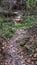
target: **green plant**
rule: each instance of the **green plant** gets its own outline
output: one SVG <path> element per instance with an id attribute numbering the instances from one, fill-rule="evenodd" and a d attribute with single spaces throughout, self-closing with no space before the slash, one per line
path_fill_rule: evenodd
<path id="1" fill-rule="evenodd" d="M 15 28 L 12 28 L 11 31 L 13 33 L 15 33 Z"/>
<path id="2" fill-rule="evenodd" d="M 35 21 L 35 16 L 31 15 L 33 16 L 25 16 L 25 19 L 22 25 L 24 24 L 25 27 L 29 27 L 34 25 L 37 24 L 36 19 Z"/>
<path id="3" fill-rule="evenodd" d="M 16 28 L 22 27 L 22 24 L 21 23 L 17 23 L 19 24 L 15 25 Z"/>
<path id="4" fill-rule="evenodd" d="M 7 30 L 9 27 L 8 23 L 3 23 L 2 25 L 3 29 Z"/>
<path id="5" fill-rule="evenodd" d="M 2 30 L 1 28 L 0 30 L 0 36 L 1 36 L 3 31 Z"/>
<path id="6" fill-rule="evenodd" d="M 11 33 L 12 32 L 8 31 L 5 33 L 6 37 L 12 36 L 11 35 Z"/>
<path id="7" fill-rule="evenodd" d="M 1 18 L 0 16 L 0 26 L 2 24 L 3 20 L 2 16 Z"/>
<path id="8" fill-rule="evenodd" d="M 26 1 L 27 5 L 26 8 L 27 6 L 27 11 L 32 10 L 33 10 L 33 13 L 35 9 L 37 12 L 36 8 L 37 10 L 37 6 L 36 3 L 37 5 L 37 0 L 21 0 L 24 2 Z"/>
<path id="9" fill-rule="evenodd" d="M 36 47 L 33 45 L 29 45 L 27 46 L 26 47 L 28 51 L 33 51 Z"/>
<path id="10" fill-rule="evenodd" d="M 27 37 L 24 37 L 20 43 L 20 46 L 23 46 L 28 42 L 29 38 L 30 37 L 25 36 Z"/>

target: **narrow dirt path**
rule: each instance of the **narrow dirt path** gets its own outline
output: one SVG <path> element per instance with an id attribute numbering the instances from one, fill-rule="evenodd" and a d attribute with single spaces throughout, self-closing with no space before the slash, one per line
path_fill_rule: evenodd
<path id="1" fill-rule="evenodd" d="M 20 40 L 21 39 L 25 36 L 24 35 L 28 34 L 27 30 L 21 29 L 17 29 L 16 33 L 13 37 L 13 39 L 12 37 L 10 41 L 9 39 L 9 44 L 8 44 L 6 49 L 7 51 L 7 60 L 4 61 L 9 63 L 7 64 L 10 65 L 25 65 L 25 63 L 21 60 L 23 57 L 24 56 L 20 56 L 19 53 L 19 49 L 17 48 Z M 6 65 L 6 63 L 4 64 Z"/>

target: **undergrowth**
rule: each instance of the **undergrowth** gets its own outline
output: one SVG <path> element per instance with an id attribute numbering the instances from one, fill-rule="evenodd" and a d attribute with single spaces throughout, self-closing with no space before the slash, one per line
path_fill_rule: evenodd
<path id="1" fill-rule="evenodd" d="M 11 24 L 8 20 L 8 22 L 4 22 L 2 17 L 0 17 L 0 37 L 2 34 L 4 30 L 4 34 L 7 36 L 11 36 L 9 35 L 14 34 L 16 29 L 19 28 L 23 28 L 21 27 L 27 28 L 32 27 L 32 26 L 37 24 L 37 15 L 36 17 L 34 16 L 25 16 L 24 18 L 24 22 L 23 20 L 21 24 L 21 22 L 16 25 L 11 22 Z"/>

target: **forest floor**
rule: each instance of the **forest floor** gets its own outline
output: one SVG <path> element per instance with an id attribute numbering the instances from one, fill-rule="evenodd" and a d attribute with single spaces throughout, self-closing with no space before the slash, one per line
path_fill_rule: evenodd
<path id="1" fill-rule="evenodd" d="M 7 42 L 5 40 L 3 41 L 3 45 L 4 47 L 2 47 L 4 49 L 4 52 L 6 52 L 5 54 L 3 54 L 3 56 L 1 56 L 1 54 L 0 54 L 0 58 L 4 59 L 2 60 L 1 65 L 37 65 L 37 26 L 33 26 L 33 27 L 31 27 L 30 29 L 25 29 L 25 28 L 18 28 L 15 33 L 14 36 L 10 38 L 7 38 Z M 27 38 L 26 42 L 24 41 L 26 36 Z M 24 43 L 24 45 L 22 43 Z M 30 47 L 30 46 L 32 46 Z M 23 39 L 24 39 L 24 40 Z M 23 41 L 23 42 L 22 42 Z M 1 60 L 1 59 L 0 59 Z"/>
<path id="2" fill-rule="evenodd" d="M 14 11 L 16 14 L 12 14 L 13 11 L 12 10 L 10 11 L 9 9 L 7 13 L 7 10 L 5 10 L 2 8 L 6 5 L 3 4 L 2 6 L 0 6 L 0 65 L 37 65 L 37 14 L 36 13 L 37 13 L 37 10 L 36 10 L 36 13 L 34 13 L 35 11 L 33 12 L 34 9 L 32 8 L 32 10 L 29 11 L 28 9 L 25 13 L 24 11 L 21 10 L 21 11 L 20 10 Z M 37 5 L 34 7 L 35 8 Z M 16 25 L 15 23 L 17 23 Z M 5 9 L 6 9 L 6 8 Z M 36 8 L 37 9 L 37 8 Z M 24 13 L 23 12 L 24 12 Z M 16 14 L 17 14 L 17 15 Z M 22 15 L 23 14 L 23 15 Z M 21 18 L 20 18 L 21 17 Z"/>

